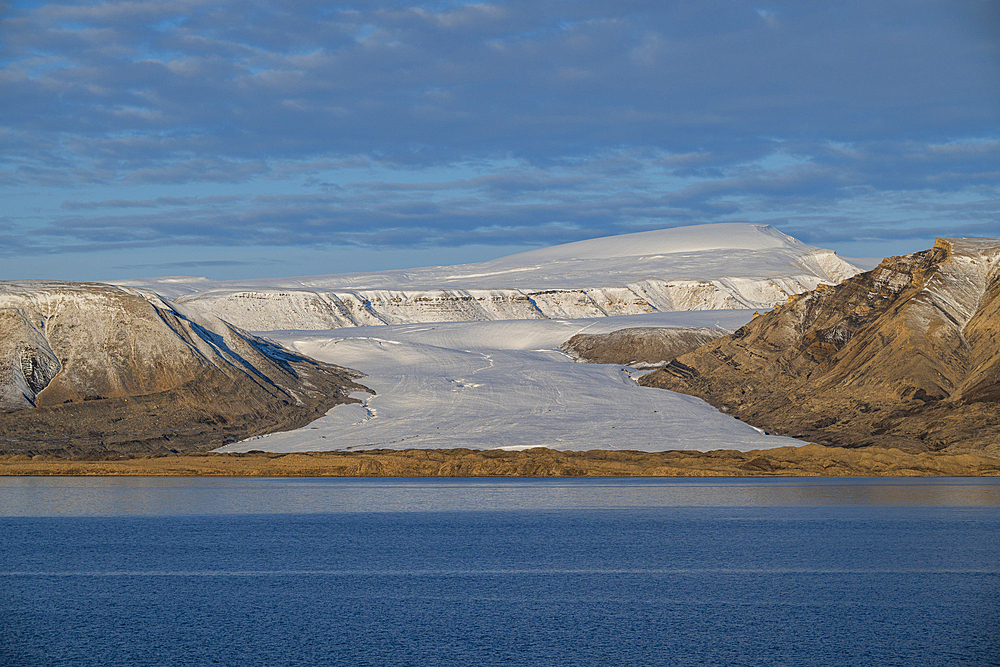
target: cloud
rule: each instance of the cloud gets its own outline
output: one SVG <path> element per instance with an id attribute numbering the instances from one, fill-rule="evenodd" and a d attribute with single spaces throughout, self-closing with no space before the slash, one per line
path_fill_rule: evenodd
<path id="1" fill-rule="evenodd" d="M 829 3 L 774 2 L 759 7 L 736 0 L 607 3 L 590 0 L 412 3 L 393 0 L 356 4 L 182 1 L 27 5 L 10 9 L 0 21 L 0 156 L 0 189 L 11 225 L 24 237 L 5 252 L 140 248 L 158 244 L 359 246 L 541 243 L 661 226 L 735 219 L 778 219 L 815 241 L 836 240 L 846 228 L 859 236 L 926 228 L 932 210 L 942 228 L 965 229 L 995 223 L 1000 145 L 1000 36 L 983 28 L 996 3 L 932 0 Z"/>
<path id="2" fill-rule="evenodd" d="M 218 161 L 360 155 L 392 156 L 403 163 L 458 160 L 471 155 L 509 154 L 532 162 L 624 143 L 681 152 L 762 135 L 800 138 L 815 132 L 851 139 L 898 125 L 903 134 L 940 132 L 946 120 L 957 130 L 993 117 L 998 94 L 987 85 L 991 73 L 973 56 L 984 40 L 970 40 L 971 29 L 937 3 L 925 3 L 922 24 L 899 4 L 897 13 L 859 3 L 834 10 L 815 5 L 787 16 L 789 37 L 758 29 L 740 3 L 715 1 L 696 14 L 672 3 L 599 11 L 587 3 L 523 3 L 445 6 L 440 11 L 399 5 L 323 12 L 313 5 L 293 14 L 273 5 L 183 3 L 72 7 L 48 5 L 6 20 L 4 55 L 13 110 L 5 115 L 10 126 L 28 133 L 68 132 L 77 142 L 59 147 L 80 161 L 99 160 L 109 152 L 119 159 L 114 173 L 155 182 L 175 178 L 171 169 L 149 167 L 149 161 L 190 159 L 189 152 Z M 773 19 L 778 10 L 759 9 L 757 18 Z M 372 31 L 361 43 L 355 37 L 366 25 Z"/>
<path id="3" fill-rule="evenodd" d="M 350 247 L 364 248 L 447 247 L 471 243 L 506 246 L 513 244 L 543 245 L 602 235 L 705 222 L 740 220 L 767 221 L 818 246 L 852 238 L 898 239 L 927 237 L 932 226 L 939 237 L 989 232 L 1000 217 L 1000 188 L 985 167 L 996 163 L 993 148 L 968 146 L 918 151 L 909 142 L 870 151 L 863 146 L 829 148 L 827 162 L 790 155 L 725 166 L 718 175 L 676 177 L 663 165 L 727 162 L 727 157 L 612 154 L 533 171 L 504 164 L 477 176 L 463 179 L 345 182 L 334 189 L 313 193 L 166 197 L 138 200 L 63 201 L 60 215 L 34 233 L 52 248 L 92 249 L 156 247 L 168 244 L 195 246 Z M 971 153 L 983 158 L 983 172 L 969 168 L 949 176 L 949 167 L 966 166 L 961 157 Z M 896 164 L 896 175 L 879 175 L 887 161 Z"/>
<path id="4" fill-rule="evenodd" d="M 145 270 L 168 271 L 179 269 L 197 269 L 227 267 L 250 267 L 259 266 L 262 262 L 258 261 L 226 260 L 198 260 L 194 261 L 164 262 L 155 263 L 133 264 L 111 267 L 115 270 Z M 275 262 L 263 262 L 265 264 L 272 264 Z"/>
<path id="5" fill-rule="evenodd" d="M 68 210 L 121 208 L 150 208 L 204 206 L 236 203 L 242 198 L 233 196 L 217 196 L 215 197 L 158 197 L 154 199 L 142 200 L 106 200 L 93 202 L 67 201 L 62 201 L 61 208 Z"/>
<path id="6" fill-rule="evenodd" d="M 765 22 L 769 27 L 777 29 L 778 25 L 777 14 L 773 10 L 761 8 L 757 8 L 756 12 Z"/>

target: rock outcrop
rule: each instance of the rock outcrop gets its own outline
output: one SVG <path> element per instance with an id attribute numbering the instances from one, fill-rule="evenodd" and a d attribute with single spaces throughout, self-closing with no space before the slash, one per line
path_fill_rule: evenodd
<path id="1" fill-rule="evenodd" d="M 315 362 L 211 317 L 200 316 L 151 294 L 96 283 L 0 282 L 0 451 L 34 453 L 204 451 L 251 435 L 299 427 L 325 413 L 333 405 L 349 401 L 348 391 L 363 388 L 352 381 L 359 374 L 336 366 Z"/>
<path id="2" fill-rule="evenodd" d="M 578 361 L 591 363 L 618 364 L 640 369 L 659 368 L 666 365 L 670 360 L 694 350 L 711 341 L 731 333 L 724 329 L 704 327 L 640 327 L 618 330 L 604 334 L 576 334 L 560 346 L 561 350 Z"/>
<path id="3" fill-rule="evenodd" d="M 734 333 L 680 357 L 641 379 L 642 384 L 699 396 L 729 414 L 771 432 L 813 441 L 850 447 L 879 444 L 909 450 L 978 450 L 1000 453 L 1000 239 L 940 239 L 931 250 L 885 259 L 877 268 L 838 284 L 795 296 L 771 312 L 758 317 Z"/>
<path id="4" fill-rule="evenodd" d="M 305 329 L 320 330 L 343 327 L 440 322 L 608 317 L 674 311 L 732 309 L 766 309 L 796 294 L 826 283 L 828 279 L 813 275 L 800 274 L 794 276 L 767 278 L 736 278 L 705 280 L 671 280 L 649 279 L 623 286 L 590 287 L 575 289 L 442 289 L 408 290 L 309 291 L 303 290 L 213 291 L 178 297 L 176 302 L 194 311 L 217 316 L 248 330 Z"/>

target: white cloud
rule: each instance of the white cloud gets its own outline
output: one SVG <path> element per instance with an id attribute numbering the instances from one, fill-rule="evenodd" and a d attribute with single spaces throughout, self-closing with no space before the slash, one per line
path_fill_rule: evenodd
<path id="1" fill-rule="evenodd" d="M 773 10 L 758 8 L 755 12 L 772 28 L 777 28 L 778 26 L 777 13 Z"/>

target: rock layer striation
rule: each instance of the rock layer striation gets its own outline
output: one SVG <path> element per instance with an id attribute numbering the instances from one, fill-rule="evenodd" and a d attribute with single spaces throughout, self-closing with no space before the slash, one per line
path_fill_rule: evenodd
<path id="1" fill-rule="evenodd" d="M 682 356 L 641 379 L 642 384 L 697 395 L 727 413 L 770 432 L 841 446 L 886 445 L 910 450 L 971 449 L 1000 453 L 1000 239 L 939 239 L 932 250 L 886 259 L 877 268 L 834 286 L 826 286 L 795 297 L 733 333 Z"/>
<path id="2" fill-rule="evenodd" d="M 203 451 L 255 434 L 298 427 L 324 414 L 333 405 L 349 401 L 348 391 L 363 388 L 352 381 L 359 374 L 333 365 L 315 362 L 214 318 L 196 314 L 152 294 L 96 283 L 0 282 L 0 451 L 34 453 Z"/>

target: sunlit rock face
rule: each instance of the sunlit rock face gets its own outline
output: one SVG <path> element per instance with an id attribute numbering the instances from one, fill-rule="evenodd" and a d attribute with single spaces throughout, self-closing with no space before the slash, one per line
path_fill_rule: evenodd
<path id="1" fill-rule="evenodd" d="M 622 329 L 603 334 L 577 334 L 561 345 L 560 349 L 575 360 L 592 363 L 618 364 L 640 369 L 661 368 L 671 360 L 731 332 L 719 328 L 697 327 L 639 327 Z"/>
<path id="2" fill-rule="evenodd" d="M 350 371 L 301 357 L 217 319 L 196 314 L 154 295 L 97 283 L 0 282 L 0 449 L 41 451 L 146 450 L 204 448 L 242 436 L 297 425 L 323 413 L 327 407 L 346 400 L 346 390 L 354 386 Z"/>
<path id="3" fill-rule="evenodd" d="M 674 311 L 730 309 L 768 309 L 792 296 L 825 284 L 835 284 L 861 271 L 829 250 L 809 246 L 767 225 L 726 223 L 644 232 L 565 244 L 475 264 L 370 273 L 220 282 L 193 278 L 164 278 L 122 282 L 173 297 L 192 311 L 215 315 L 248 330 L 303 329 L 319 330 L 342 327 L 439 322 L 603 317 Z"/>
<path id="4" fill-rule="evenodd" d="M 839 284 L 793 297 L 773 311 L 754 319 L 735 333 L 681 356 L 665 368 L 642 378 L 643 383 L 699 396 L 741 419 L 776 433 L 847 446 L 878 444 L 914 449 L 975 448 L 1000 453 L 1000 242 L 1000 238 L 981 239 L 940 239 L 931 250 L 885 259 L 877 268 Z"/>

